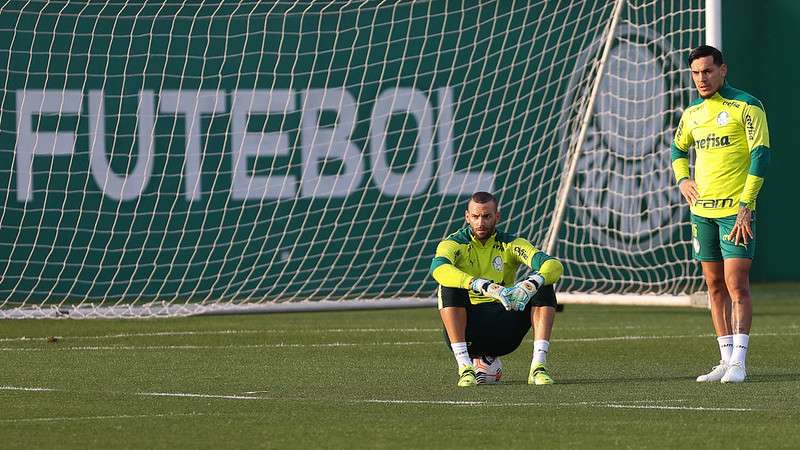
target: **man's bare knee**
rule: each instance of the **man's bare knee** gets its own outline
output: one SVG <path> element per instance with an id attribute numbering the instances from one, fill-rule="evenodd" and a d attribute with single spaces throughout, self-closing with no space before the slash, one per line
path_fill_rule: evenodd
<path id="1" fill-rule="evenodd" d="M 733 303 L 738 304 L 745 304 L 750 302 L 750 295 L 749 286 L 744 283 L 740 283 L 732 286 L 728 286 L 728 291 Z"/>
<path id="2" fill-rule="evenodd" d="M 707 278 L 706 282 L 710 299 L 713 302 L 726 302 L 729 298 L 729 294 L 724 278 L 720 277 L 720 278 L 713 277 L 711 278 Z"/>
<path id="3" fill-rule="evenodd" d="M 745 275 L 744 277 L 737 274 L 726 276 L 725 282 L 727 290 L 728 291 L 733 302 L 735 303 L 750 302 L 750 294 L 748 278 Z"/>

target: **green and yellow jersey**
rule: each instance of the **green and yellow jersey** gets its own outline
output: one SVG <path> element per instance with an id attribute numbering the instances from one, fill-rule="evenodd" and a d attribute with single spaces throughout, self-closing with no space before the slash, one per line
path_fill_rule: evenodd
<path id="1" fill-rule="evenodd" d="M 737 214 L 739 207 L 743 205 L 754 211 L 756 207 L 756 198 L 762 186 L 770 156 L 768 127 L 765 112 L 761 102 L 749 94 L 724 83 L 721 89 L 709 99 L 696 99 L 683 113 L 672 146 L 672 165 L 677 182 L 690 177 L 688 151 L 693 145 L 696 153 L 695 174 L 694 178 L 699 194 L 698 201 L 690 208 L 694 215 L 709 218 L 719 218 Z"/>
<path id="2" fill-rule="evenodd" d="M 469 290 L 471 304 L 478 304 L 495 300 L 470 291 L 470 281 L 474 278 L 482 278 L 507 287 L 514 284 L 517 270 L 522 263 L 542 275 L 546 284 L 554 284 L 563 273 L 563 267 L 560 262 L 533 246 L 528 240 L 497 231 L 483 244 L 474 237 L 470 227 L 466 226 L 447 237 L 438 244 L 430 270 L 434 279 L 442 286 Z"/>

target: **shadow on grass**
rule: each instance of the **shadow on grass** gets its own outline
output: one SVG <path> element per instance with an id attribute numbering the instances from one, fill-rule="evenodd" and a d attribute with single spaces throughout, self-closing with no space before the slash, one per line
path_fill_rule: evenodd
<path id="1" fill-rule="evenodd" d="M 615 377 L 593 378 L 558 378 L 555 385 L 580 385 L 613 384 L 643 382 L 663 382 L 682 381 L 696 383 L 694 376 L 680 376 L 646 377 Z M 800 373 L 770 374 L 762 374 L 748 375 L 746 383 L 793 382 L 800 381 Z M 528 383 L 524 380 L 516 380 L 512 381 L 503 379 L 502 384 L 511 385 L 523 385 Z"/>
<path id="2" fill-rule="evenodd" d="M 748 375 L 746 382 L 753 383 L 760 383 L 796 381 L 800 381 L 800 373 L 769 374 L 758 373 L 760 374 Z"/>
<path id="3" fill-rule="evenodd" d="M 638 382 L 658 382 L 681 381 L 695 381 L 695 377 L 689 376 L 678 376 L 674 377 L 615 377 L 593 378 L 566 379 L 557 377 L 555 385 L 582 385 L 605 384 L 614 384 Z M 512 385 L 521 385 L 528 383 L 523 380 L 509 381 L 503 380 L 503 384 Z"/>

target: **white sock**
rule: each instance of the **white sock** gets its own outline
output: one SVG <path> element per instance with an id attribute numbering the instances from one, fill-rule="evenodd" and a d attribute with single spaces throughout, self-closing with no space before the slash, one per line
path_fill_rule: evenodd
<path id="1" fill-rule="evenodd" d="M 534 347 L 532 359 L 532 365 L 545 365 L 550 343 L 546 340 L 534 340 Z"/>
<path id="2" fill-rule="evenodd" d="M 721 359 L 724 363 L 728 363 L 730 361 L 733 348 L 733 335 L 718 336 L 717 339 L 720 351 Z"/>
<path id="3" fill-rule="evenodd" d="M 459 367 L 466 365 L 471 365 L 472 361 L 469 355 L 466 342 L 458 342 L 450 344 Z"/>
<path id="4" fill-rule="evenodd" d="M 733 342 L 733 346 L 730 364 L 739 363 L 743 368 L 745 365 L 745 361 L 749 343 L 749 335 L 745 334 L 735 334 L 732 336 Z"/>

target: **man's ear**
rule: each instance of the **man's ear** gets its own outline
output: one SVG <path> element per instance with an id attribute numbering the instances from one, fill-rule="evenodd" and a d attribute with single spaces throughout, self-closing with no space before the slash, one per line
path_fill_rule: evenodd
<path id="1" fill-rule="evenodd" d="M 720 67 L 720 71 L 723 78 L 725 78 L 727 74 L 727 66 L 726 64 L 722 64 Z"/>

